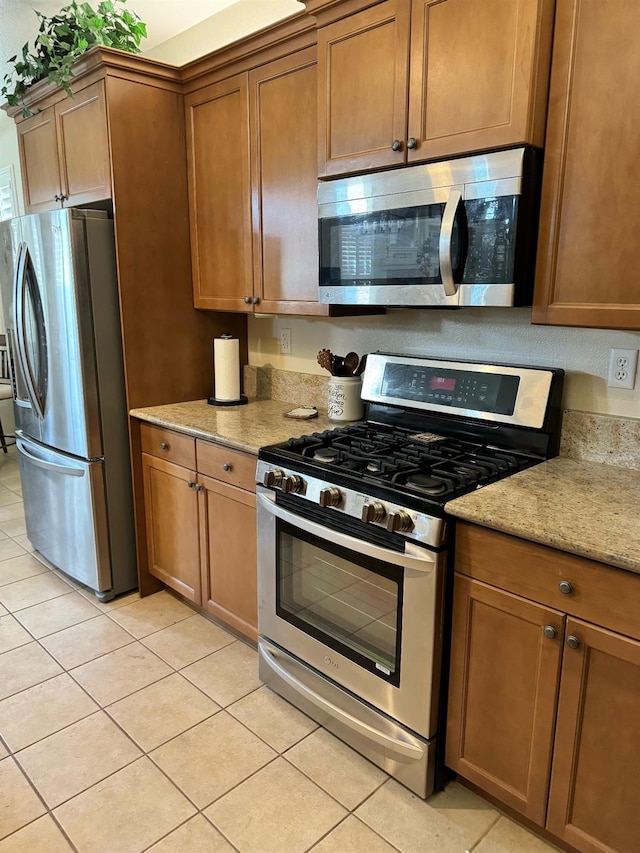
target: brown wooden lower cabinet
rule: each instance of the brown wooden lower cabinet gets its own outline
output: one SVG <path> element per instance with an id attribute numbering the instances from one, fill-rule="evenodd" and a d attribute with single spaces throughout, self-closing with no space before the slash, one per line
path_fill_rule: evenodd
<path id="1" fill-rule="evenodd" d="M 197 493 L 194 489 L 196 472 L 143 452 L 142 458 L 144 486 L 149 572 L 194 603 L 201 603 L 200 552 L 198 537 L 198 504 Z"/>
<path id="2" fill-rule="evenodd" d="M 558 679 L 562 652 L 563 614 L 458 574 L 455 578 L 454 619 L 446 748 L 446 762 L 460 774 L 530 819 L 543 824 L 545 819 L 549 773 L 551 762 Z M 545 637 L 545 626 L 554 632 L 553 638 Z"/>
<path id="3" fill-rule="evenodd" d="M 459 523 L 457 530 L 446 762 L 457 774 L 554 835 L 558 842 L 585 853 L 637 853 L 640 849 L 640 815 L 636 775 L 640 760 L 640 621 L 637 617 L 640 576 L 467 524 Z M 567 601 L 561 612 L 558 599 Z M 602 584 L 609 572 L 610 585 Z"/>
<path id="4" fill-rule="evenodd" d="M 203 586 L 203 606 L 212 614 L 252 640 L 257 641 L 256 536 L 256 494 L 200 475 L 199 482 L 205 487 L 201 495 L 205 505 L 201 518 Z"/>
<path id="5" fill-rule="evenodd" d="M 142 463 L 144 484 L 145 518 L 149 573 L 247 638 L 257 641 L 255 457 L 214 443 L 199 440 L 144 423 L 141 428 Z"/>
<path id="6" fill-rule="evenodd" d="M 547 828 L 557 836 L 578 849 L 592 853 L 635 853 L 640 850 L 640 787 L 637 776 L 640 765 L 640 642 L 574 619 L 567 619 L 566 635 L 575 637 L 579 644 L 575 650 L 565 646 L 562 672 L 547 824 Z"/>

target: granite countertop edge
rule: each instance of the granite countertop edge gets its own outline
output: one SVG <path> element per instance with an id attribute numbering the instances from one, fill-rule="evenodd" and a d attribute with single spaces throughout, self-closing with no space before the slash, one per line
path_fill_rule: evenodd
<path id="1" fill-rule="evenodd" d="M 315 418 L 303 420 L 283 417 L 285 413 L 297 404 L 267 399 L 249 399 L 248 404 L 237 406 L 210 406 L 206 400 L 190 401 L 153 407 L 130 409 L 130 416 L 142 421 L 208 441 L 212 441 L 256 456 L 261 447 L 285 441 L 289 438 L 333 428 L 340 425 L 329 420 L 322 412 Z"/>
<path id="2" fill-rule="evenodd" d="M 445 511 L 456 518 L 628 571 L 640 574 L 640 527 L 634 509 L 640 505 L 640 476 L 639 471 L 595 462 L 557 457 L 445 504 Z"/>

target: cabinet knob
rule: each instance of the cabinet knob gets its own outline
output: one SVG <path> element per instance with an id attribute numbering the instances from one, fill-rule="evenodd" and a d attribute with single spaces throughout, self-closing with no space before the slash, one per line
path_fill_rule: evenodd
<path id="1" fill-rule="evenodd" d="M 232 469 L 232 465 L 229 463 L 223 463 L 222 467 L 225 472 L 230 472 Z"/>
<path id="2" fill-rule="evenodd" d="M 257 305 L 255 304 L 259 304 L 259 297 L 255 296 L 254 296 L 252 300 L 252 304 Z"/>
<path id="3" fill-rule="evenodd" d="M 571 583 L 567 581 L 562 581 L 557 585 L 561 593 L 567 595 L 571 594 L 573 591 L 573 587 Z"/>
<path id="4" fill-rule="evenodd" d="M 394 139 L 391 145 L 391 149 L 395 152 L 401 151 L 402 149 L 402 143 L 401 141 L 396 139 L 395 141 Z"/>
<path id="5" fill-rule="evenodd" d="M 58 202 L 61 201 L 61 197 L 59 194 L 55 194 L 54 197 L 54 201 Z"/>
<path id="6" fill-rule="evenodd" d="M 202 491 L 203 490 L 203 486 L 201 484 L 195 483 L 194 486 L 195 491 L 198 492 Z"/>
<path id="7" fill-rule="evenodd" d="M 571 635 L 566 638 L 566 643 L 570 648 L 575 650 L 580 647 L 580 642 L 578 638 L 572 635 Z"/>
<path id="8" fill-rule="evenodd" d="M 62 202 L 66 201 L 68 198 L 68 196 L 64 194 L 62 194 L 59 196 L 59 200 Z"/>
<path id="9" fill-rule="evenodd" d="M 244 296 L 244 303 L 247 304 L 251 304 L 251 303 L 252 300 L 250 296 Z"/>
<path id="10" fill-rule="evenodd" d="M 417 142 L 416 138 L 412 137 L 410 137 L 407 141 L 407 148 L 409 149 L 413 149 L 417 148 Z"/>
<path id="11" fill-rule="evenodd" d="M 169 445 L 168 443 L 163 441 L 160 445 L 161 449 L 166 451 L 167 450 L 169 449 Z"/>
<path id="12" fill-rule="evenodd" d="M 189 480 L 187 483 L 188 487 L 190 488 L 194 488 L 196 484 L 195 483 L 194 481 Z"/>
<path id="13" fill-rule="evenodd" d="M 544 627 L 543 632 L 544 636 L 549 639 L 554 639 L 556 636 L 556 629 L 552 626 L 548 625 Z"/>

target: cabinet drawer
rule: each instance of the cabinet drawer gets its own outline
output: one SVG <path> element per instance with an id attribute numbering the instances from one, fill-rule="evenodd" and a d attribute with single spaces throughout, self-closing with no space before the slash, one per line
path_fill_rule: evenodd
<path id="1" fill-rule="evenodd" d="M 455 569 L 460 573 L 591 622 L 640 640 L 640 624 L 637 613 L 637 604 L 640 599 L 640 576 L 577 556 L 474 525 L 458 523 L 456 529 Z M 560 588 L 561 581 L 567 591 L 563 593 Z"/>
<path id="2" fill-rule="evenodd" d="M 255 456 L 223 446 L 197 440 L 197 468 L 198 472 L 224 482 L 249 491 L 255 492 L 255 473 L 257 461 Z"/>
<path id="3" fill-rule="evenodd" d="M 146 424 L 141 424 L 141 444 L 143 452 L 191 469 L 195 469 L 195 439 L 163 428 Z"/>

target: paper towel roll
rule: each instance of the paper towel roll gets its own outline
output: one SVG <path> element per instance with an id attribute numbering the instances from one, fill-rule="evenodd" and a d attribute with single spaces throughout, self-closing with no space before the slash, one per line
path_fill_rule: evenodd
<path id="1" fill-rule="evenodd" d="M 223 402 L 236 401 L 240 400 L 240 373 L 239 350 L 239 340 L 229 335 L 224 335 L 214 339 L 214 394 L 215 400 Z"/>

